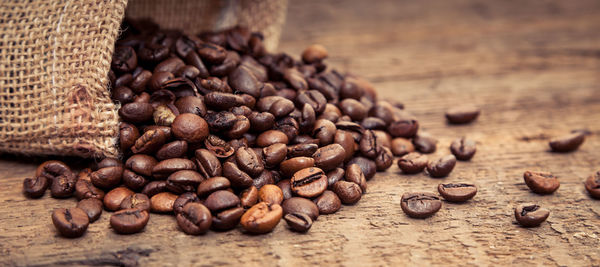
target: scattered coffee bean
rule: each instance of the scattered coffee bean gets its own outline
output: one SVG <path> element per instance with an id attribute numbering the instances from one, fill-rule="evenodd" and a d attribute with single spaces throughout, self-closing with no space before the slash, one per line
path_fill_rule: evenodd
<path id="1" fill-rule="evenodd" d="M 110 224 L 114 231 L 120 234 L 132 234 L 137 233 L 143 230 L 147 224 L 149 220 L 149 215 L 148 211 L 144 210 L 136 209 L 125 209 L 116 212 L 110 216 Z"/>
<path id="2" fill-rule="evenodd" d="M 401 207 L 404 212 L 409 216 L 415 218 L 425 218 L 433 215 L 440 209 L 442 204 L 439 198 L 435 195 L 431 193 L 425 192 L 418 192 L 414 193 L 406 193 L 402 195 L 401 202 Z"/>
<path id="3" fill-rule="evenodd" d="M 523 176 L 526 184 L 533 192 L 540 194 L 550 194 L 556 191 L 560 187 L 560 183 L 557 177 L 550 173 L 546 172 L 538 172 L 526 171 Z"/>
<path id="4" fill-rule="evenodd" d="M 47 178 L 42 176 L 39 176 L 35 178 L 28 178 L 24 179 L 23 184 L 23 191 L 26 196 L 30 198 L 38 198 L 42 197 L 49 186 L 49 183 Z"/>
<path id="5" fill-rule="evenodd" d="M 101 200 L 93 198 L 87 198 L 79 201 L 76 207 L 79 208 L 84 211 L 87 215 L 89 219 L 90 224 L 98 219 L 99 219 L 102 213 L 103 208 L 103 204 Z"/>
<path id="6" fill-rule="evenodd" d="M 427 166 L 427 171 L 431 177 L 439 178 L 442 177 L 446 177 L 453 169 L 456 163 L 456 159 L 455 156 L 450 154 L 451 155 L 446 155 L 434 161 L 429 162 Z"/>
<path id="7" fill-rule="evenodd" d="M 456 106 L 451 108 L 446 111 L 446 117 L 449 122 L 455 124 L 464 124 L 469 123 L 476 119 L 480 115 L 480 110 L 476 107 L 468 104 L 466 105 Z"/>
<path id="8" fill-rule="evenodd" d="M 473 140 L 464 137 L 456 139 L 452 142 L 450 147 L 452 154 L 454 154 L 457 159 L 466 161 L 471 159 L 474 155 L 476 151 L 476 144 Z"/>
<path id="9" fill-rule="evenodd" d="M 66 209 L 62 208 L 60 209 L 55 209 L 52 214 L 52 221 L 59 234 L 65 237 L 72 238 L 79 237 L 83 235 L 87 229 L 89 224 L 89 220 L 88 216 L 85 211 L 79 208 L 72 208 Z"/>
<path id="10" fill-rule="evenodd" d="M 411 152 L 403 156 L 399 159 L 397 163 L 399 168 L 406 174 L 415 174 L 420 172 L 424 170 L 429 163 L 428 157 L 415 152 Z"/>
<path id="11" fill-rule="evenodd" d="M 585 134 L 580 132 L 576 132 L 571 134 L 553 139 L 549 143 L 549 145 L 554 152 L 570 152 L 575 150 L 579 148 L 585 139 Z"/>
<path id="12" fill-rule="evenodd" d="M 543 208 L 538 205 L 529 203 L 527 204 L 522 204 L 517 206 L 514 211 L 515 217 L 518 223 L 525 227 L 534 227 L 538 226 L 547 219 L 550 213 L 547 209 Z"/>
<path id="13" fill-rule="evenodd" d="M 312 224 L 312 220 L 308 215 L 301 213 L 288 213 L 283 217 L 286 222 L 291 230 L 298 232 L 305 232 L 309 230 L 311 228 Z"/>
<path id="14" fill-rule="evenodd" d="M 423 133 L 419 133 L 412 141 L 414 146 L 416 150 L 422 153 L 427 154 L 432 153 L 436 151 L 437 141 L 438 143 L 437 139 L 433 138 L 431 135 Z"/>
<path id="15" fill-rule="evenodd" d="M 477 191 L 477 187 L 473 184 L 459 183 L 452 183 L 448 184 L 438 184 L 438 191 L 443 198 L 450 202 L 464 202 L 472 198 L 476 195 Z"/>
<path id="16" fill-rule="evenodd" d="M 393 139 L 391 145 L 391 149 L 394 156 L 398 156 L 400 157 L 415 151 L 415 147 L 414 146 L 410 140 L 403 138 L 399 137 Z"/>
<path id="17" fill-rule="evenodd" d="M 600 199 L 600 171 L 598 171 L 591 175 L 586 179 L 585 183 L 585 187 L 588 192 L 593 198 Z"/>

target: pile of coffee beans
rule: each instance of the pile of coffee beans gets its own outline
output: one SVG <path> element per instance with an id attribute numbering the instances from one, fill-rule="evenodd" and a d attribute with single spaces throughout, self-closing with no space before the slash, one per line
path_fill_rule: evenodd
<path id="1" fill-rule="evenodd" d="M 180 230 L 191 235 L 203 234 L 209 230 L 224 231 L 241 226 L 244 232 L 256 234 L 269 233 L 283 219 L 292 231 L 307 232 L 320 215 L 336 213 L 344 205 L 354 205 L 367 191 L 367 181 L 373 178 L 376 172 L 388 170 L 396 155 L 398 167 L 406 174 L 425 172 L 433 178 L 446 177 L 455 167 L 457 160 L 470 160 L 476 152 L 476 142 L 464 137 L 455 140 L 450 147 L 451 154 L 431 160 L 425 155 L 436 151 L 437 139 L 419 130 L 419 122 L 401 104 L 378 100 L 374 89 L 365 79 L 328 68 L 324 61 L 329 54 L 322 45 L 312 45 L 303 52 L 300 61 L 284 53 L 274 54 L 265 52 L 262 34 L 239 27 L 220 32 L 187 35 L 175 30 L 162 30 L 153 22 L 125 20 L 121 37 L 117 42 L 109 74 L 113 100 L 120 105 L 119 146 L 123 154 L 123 159 L 107 158 L 77 173 L 61 161 L 47 161 L 39 166 L 34 177 L 25 179 L 23 185 L 24 194 L 31 198 L 40 198 L 49 187 L 53 198 L 76 197 L 79 201 L 76 207 L 54 210 L 51 220 L 59 233 L 66 237 L 82 237 L 90 223 L 98 220 L 104 210 L 111 211 L 110 225 L 117 234 L 131 234 L 143 231 L 153 213 L 174 215 Z M 429 192 L 415 192 L 402 195 L 401 208 L 409 217 L 422 218 L 435 214 L 443 206 L 439 196 Z M 472 183 L 439 184 L 438 193 L 449 202 L 464 202 L 474 197 L 478 190 Z M 547 194 L 557 190 L 559 182 L 547 173 L 526 172 L 525 179 L 533 191 Z M 526 204 L 514 211 L 518 221 L 527 226 L 539 225 L 548 215 L 548 211 L 533 204 Z M 480 113 L 477 107 L 463 106 L 447 111 L 448 123 L 462 124 L 474 121 Z M 553 150 L 562 152 L 575 150 L 584 140 L 577 135 L 550 142 Z M 586 187 L 594 197 L 600 197 L 600 172 L 586 181 Z"/>

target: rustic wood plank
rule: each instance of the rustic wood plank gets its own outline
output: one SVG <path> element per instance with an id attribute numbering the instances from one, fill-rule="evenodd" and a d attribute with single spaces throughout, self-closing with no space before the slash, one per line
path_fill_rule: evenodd
<path id="1" fill-rule="evenodd" d="M 237 230 L 191 238 L 178 230 L 173 216 L 153 215 L 143 234 L 120 236 L 110 230 L 107 213 L 94 223 L 83 238 L 72 240 L 58 237 L 49 218 L 52 208 L 74 206 L 75 200 L 54 200 L 47 195 L 39 200 L 26 200 L 20 192 L 22 179 L 32 174 L 37 166 L 28 159 L 14 159 L 5 155 L 0 164 L 0 265 L 107 265 L 130 264 L 172 266 L 181 265 L 305 265 L 309 264 L 356 265 L 491 265 L 495 264 L 586 265 L 600 265 L 600 202 L 588 198 L 582 180 L 600 168 L 600 38 L 600 4 L 596 1 L 484 1 L 466 0 L 444 1 L 357 1 L 293 1 L 289 9 L 289 17 L 279 50 L 297 55 L 310 43 L 322 43 L 329 48 L 331 66 L 368 77 L 379 90 L 380 97 L 400 101 L 419 118 L 423 129 L 439 138 L 438 150 L 432 157 L 448 154 L 448 146 L 454 138 L 466 135 L 478 141 L 478 151 L 472 162 L 460 162 L 448 178 L 433 179 L 423 175 L 401 175 L 396 166 L 370 180 L 368 192 L 356 206 L 345 206 L 337 214 L 320 217 L 308 234 L 289 233 L 282 222 L 271 234 L 256 236 L 243 235 Z M 426 220 L 410 219 L 401 212 L 399 203 L 402 192 L 417 190 L 433 191 L 442 182 L 468 181 L 477 184 L 480 190 L 476 198 L 465 204 L 445 203 L 439 213 Z M 554 195 L 540 197 L 528 191 L 521 174 L 528 169 L 550 170 L 561 178 L 561 187 Z M 538 228 L 527 229 L 517 226 L 512 214 L 515 204 L 528 201 L 536 202 L 552 210 L 548 221 Z M 576 153 L 558 154 L 548 152 L 547 139 L 580 127 L 593 133 Z M 448 126 L 442 114 L 450 105 L 467 101 L 481 105 L 483 112 L 476 123 L 465 126 Z"/>

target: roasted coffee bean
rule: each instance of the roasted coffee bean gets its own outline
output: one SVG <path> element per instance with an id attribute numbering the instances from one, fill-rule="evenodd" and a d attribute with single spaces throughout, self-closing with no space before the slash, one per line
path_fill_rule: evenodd
<path id="1" fill-rule="evenodd" d="M 116 71 L 123 72 L 128 72 L 134 70 L 137 66 L 138 62 L 137 60 L 137 56 L 135 51 L 132 47 L 128 46 L 117 46 L 113 54 L 113 59 L 111 64 L 111 68 Z"/>
<path id="2" fill-rule="evenodd" d="M 275 204 L 269 204 L 265 202 L 261 202 L 251 207 L 248 211 L 246 211 L 240 219 L 240 223 L 245 230 L 250 233 L 260 234 L 267 233 L 273 230 L 278 223 L 281 219 L 283 214 L 281 205 Z"/>
<path id="3" fill-rule="evenodd" d="M 193 96 L 183 96 L 185 97 L 178 98 L 175 103 L 175 105 L 180 113 L 180 114 L 189 113 L 194 114 L 201 117 L 206 115 L 206 107 L 203 100 L 201 98 Z"/>
<path id="4" fill-rule="evenodd" d="M 216 155 L 219 158 L 227 158 L 234 154 L 235 152 L 235 148 L 228 143 L 214 135 L 209 135 L 205 142 L 204 141 L 206 148 Z"/>
<path id="5" fill-rule="evenodd" d="M 375 174 L 377 169 L 376 168 L 376 163 L 372 160 L 368 159 L 364 157 L 354 157 L 345 165 L 356 164 L 361 168 L 361 169 L 364 174 L 366 179 L 368 180 L 374 177 Z"/>
<path id="6" fill-rule="evenodd" d="M 186 192 L 176 197 L 178 198 L 174 201 L 173 208 L 174 213 L 177 214 L 181 212 L 186 204 L 189 203 L 201 203 L 201 201 L 198 197 L 196 193 L 192 192 Z"/>
<path id="7" fill-rule="evenodd" d="M 259 192 L 257 188 L 253 186 L 251 186 L 243 191 L 240 195 L 240 202 L 242 207 L 246 209 L 247 209 L 254 205 L 258 202 L 259 196 Z M 281 193 L 281 197 L 283 200 L 283 193 Z"/>
<path id="8" fill-rule="evenodd" d="M 472 198 L 476 195 L 477 191 L 477 187 L 473 184 L 459 183 L 452 183 L 448 184 L 438 184 L 438 191 L 443 198 L 450 202 L 463 202 L 468 200 Z"/>
<path id="9" fill-rule="evenodd" d="M 317 205 L 319 212 L 319 214 L 332 214 L 338 211 L 341 207 L 341 200 L 333 191 L 327 190 L 324 193 L 313 201 Z"/>
<path id="10" fill-rule="evenodd" d="M 170 72 L 159 71 L 155 71 L 152 75 L 152 76 L 147 86 L 148 86 L 151 92 L 154 92 L 159 90 L 162 89 L 165 84 L 169 81 L 175 78 L 173 74 Z"/>
<path id="11" fill-rule="evenodd" d="M 316 151 L 318 149 L 318 145 L 316 144 L 307 143 L 305 144 L 298 144 L 291 146 L 288 147 L 287 151 L 287 155 L 289 158 L 300 157 L 309 157 L 313 155 Z"/>
<path id="12" fill-rule="evenodd" d="M 362 192 L 365 193 L 367 189 L 367 184 L 366 179 L 360 167 L 356 164 L 351 164 L 347 166 L 345 173 L 345 180 L 351 182 L 358 184 L 360 187 Z"/>
<path id="13" fill-rule="evenodd" d="M 167 159 L 184 157 L 187 153 L 188 148 L 188 144 L 186 141 L 178 140 L 166 144 L 161 147 L 156 153 L 156 158 L 159 160 L 163 160 Z"/>
<path id="14" fill-rule="evenodd" d="M 163 181 L 154 181 L 150 182 L 143 188 L 141 193 L 145 194 L 149 197 L 151 197 L 159 193 L 168 191 L 166 184 L 166 181 L 162 180 Z"/>
<path id="15" fill-rule="evenodd" d="M 377 140 L 378 145 L 381 146 L 391 149 L 391 145 L 392 137 L 387 132 L 379 130 L 371 130 L 375 136 Z"/>
<path id="16" fill-rule="evenodd" d="M 292 176 L 291 181 L 291 189 L 294 194 L 304 197 L 315 197 L 320 195 L 326 190 L 328 185 L 327 178 L 325 174 L 322 169 L 314 167 L 308 167 L 310 168 L 305 168 L 298 171 Z"/>
<path id="17" fill-rule="evenodd" d="M 586 179 L 585 183 L 585 187 L 588 192 L 593 198 L 600 199 L 600 171 L 598 171 L 591 175 Z"/>
<path id="18" fill-rule="evenodd" d="M 343 114 L 347 115 L 354 121 L 360 121 L 367 117 L 368 110 L 367 109 L 363 104 L 355 99 L 347 98 L 340 102 L 339 107 Z"/>
<path id="19" fill-rule="evenodd" d="M 102 213 L 103 208 L 103 204 L 101 200 L 93 198 L 87 198 L 80 201 L 79 201 L 76 207 L 79 208 L 84 211 L 87 215 L 89 219 L 90 224 L 98 219 L 99 219 Z"/>
<path id="20" fill-rule="evenodd" d="M 253 179 L 246 173 L 240 170 L 236 164 L 231 162 L 225 162 L 223 165 L 223 174 L 231 183 L 232 187 L 241 188 L 247 188 L 253 184 Z"/>
<path id="21" fill-rule="evenodd" d="M 425 218 L 433 215 L 440 209 L 442 204 L 439 198 L 435 195 L 431 193 L 425 192 L 418 192 L 414 193 L 406 193 L 402 195 L 401 202 L 401 207 L 405 214 L 411 217 L 416 218 Z"/>
<path id="22" fill-rule="evenodd" d="M 336 193 L 336 194 L 340 199 L 343 204 L 350 205 L 354 204 L 358 202 L 362 196 L 362 191 L 359 185 L 355 183 L 346 181 L 337 181 L 332 187 L 332 191 Z"/>
<path id="23" fill-rule="evenodd" d="M 167 72 L 174 73 L 179 69 L 184 66 L 185 66 L 185 63 L 179 58 L 175 57 L 171 57 L 161 62 L 154 68 L 154 72 Z"/>
<path id="24" fill-rule="evenodd" d="M 28 178 L 24 179 L 23 184 L 23 191 L 26 196 L 30 198 L 38 198 L 42 197 L 49 186 L 49 183 L 47 178 L 42 176 L 39 176 L 35 178 Z"/>
<path id="25" fill-rule="evenodd" d="M 288 140 L 293 140 L 299 133 L 299 127 L 300 127 L 297 121 L 293 118 L 289 116 L 281 119 L 275 122 L 274 128 L 284 133 L 288 138 Z"/>
<path id="26" fill-rule="evenodd" d="M 121 87 L 122 86 L 126 86 L 130 84 L 133 80 L 133 75 L 128 73 L 121 75 L 117 78 L 116 79 L 113 84 L 113 88 Z"/>
<path id="27" fill-rule="evenodd" d="M 382 119 L 375 117 L 368 117 L 362 120 L 360 125 L 365 129 L 369 129 L 374 130 L 376 129 L 381 130 L 385 130 L 386 128 L 386 123 Z"/>
<path id="28" fill-rule="evenodd" d="M 319 145 L 324 146 L 332 143 L 334 139 L 337 129 L 334 123 L 328 120 L 322 119 L 320 119 L 315 122 L 312 134 L 313 137 L 319 140 Z"/>
<path id="29" fill-rule="evenodd" d="M 223 231 L 232 229 L 236 227 L 239 223 L 241 218 L 244 213 L 244 209 L 241 207 L 237 207 L 222 211 L 217 214 L 213 215 L 212 226 L 211 224 L 211 229 L 219 231 Z"/>
<path id="30" fill-rule="evenodd" d="M 345 173 L 344 169 L 340 168 L 336 168 L 332 170 L 326 173 L 326 174 L 328 178 L 328 188 L 331 188 L 334 183 L 336 182 L 344 179 Z"/>
<path id="31" fill-rule="evenodd" d="M 374 160 L 376 167 L 377 171 L 384 171 L 388 169 L 393 163 L 393 155 L 391 151 L 388 147 L 380 147 Z"/>
<path id="32" fill-rule="evenodd" d="M 272 168 L 278 165 L 285 159 L 287 154 L 288 150 L 287 146 L 285 144 L 277 143 L 263 148 L 263 155 L 265 163 L 265 167 Z"/>
<path id="33" fill-rule="evenodd" d="M 100 161 L 97 165 L 97 169 L 101 169 L 107 167 L 123 167 L 123 166 L 122 162 L 114 158 L 104 158 L 104 159 Z"/>
<path id="34" fill-rule="evenodd" d="M 372 130 L 366 130 L 360 141 L 359 146 L 359 148 L 363 156 L 367 157 L 372 159 L 376 157 L 380 144 Z"/>
<path id="35" fill-rule="evenodd" d="M 129 196 L 134 194 L 134 192 L 125 187 L 118 187 L 114 189 L 113 189 L 107 193 L 103 199 L 104 206 L 106 210 L 114 211 L 120 209 L 121 202 L 126 198 Z"/>
<path id="36" fill-rule="evenodd" d="M 175 172 L 182 170 L 196 170 L 196 166 L 194 162 L 190 160 L 181 158 L 176 158 L 172 159 L 169 159 L 158 162 L 152 169 L 152 175 L 156 178 L 165 178 Z"/>
<path id="37" fill-rule="evenodd" d="M 313 167 L 314 165 L 315 160 L 313 158 L 309 157 L 296 157 L 283 161 L 280 165 L 280 170 L 285 178 L 290 177 L 295 173 L 300 170 L 306 168 Z"/>
<path id="38" fill-rule="evenodd" d="M 266 112 L 253 112 L 247 117 L 250 121 L 251 125 L 251 130 L 257 132 L 263 132 L 272 128 L 275 123 L 275 117 L 273 114 Z"/>
<path id="39" fill-rule="evenodd" d="M 51 184 L 50 183 L 50 188 L 51 196 L 55 198 L 66 198 L 72 196 L 75 191 L 76 178 L 73 173 L 64 173 L 66 174 L 55 177 Z"/>
<path id="40" fill-rule="evenodd" d="M 414 136 L 417 132 L 419 128 L 419 124 L 417 120 L 408 116 L 407 118 L 402 118 L 396 119 L 390 123 L 387 129 L 391 136 L 396 137 L 410 138 Z"/>
<path id="41" fill-rule="evenodd" d="M 244 66 L 239 66 L 229 73 L 228 80 L 230 87 L 236 91 L 248 94 L 256 98 L 260 96 L 260 90 L 263 85 L 259 82 L 250 69 Z"/>
<path id="42" fill-rule="evenodd" d="M 137 139 L 131 149 L 132 152 L 138 154 L 138 153 L 145 154 L 151 154 L 158 150 L 167 140 L 168 138 L 167 134 L 163 131 L 159 129 L 152 129 L 148 130 Z"/>
<path id="43" fill-rule="evenodd" d="M 273 176 L 273 172 L 269 170 L 264 170 L 261 174 L 253 179 L 253 181 L 252 185 L 260 189 L 264 186 L 270 184 L 275 184 L 275 180 Z"/>
<path id="44" fill-rule="evenodd" d="M 202 197 L 206 197 L 215 191 L 224 190 L 228 189 L 231 185 L 229 180 L 227 178 L 223 177 L 213 177 L 208 179 L 201 182 L 197 189 L 197 192 L 198 196 Z"/>
<path id="45" fill-rule="evenodd" d="M 437 177 L 435 178 L 445 177 L 452 171 L 456 163 L 456 159 L 454 155 L 446 155 L 434 161 L 429 162 L 427 165 L 427 171 L 431 177 Z"/>
<path id="46" fill-rule="evenodd" d="M 398 137 L 399 138 L 395 138 L 392 140 L 391 147 L 392 153 L 396 156 L 400 157 L 415 151 L 415 147 L 414 146 L 410 140 L 404 138 Z"/>
<path id="47" fill-rule="evenodd" d="M 283 193 L 281 189 L 277 186 L 272 184 L 267 184 L 260 188 L 259 192 L 258 193 L 258 198 L 259 202 L 265 202 L 269 204 L 281 204 L 283 201 Z"/>
<path id="48" fill-rule="evenodd" d="M 402 171 L 403 173 L 408 174 L 415 174 L 420 172 L 424 170 L 428 166 L 429 162 L 428 157 L 415 152 L 411 152 L 401 157 L 398 161 L 398 166 Z"/>
<path id="49" fill-rule="evenodd" d="M 536 204 L 529 203 L 523 204 L 517 206 L 514 211 L 515 217 L 518 223 L 525 227 L 534 227 L 538 226 L 548 218 L 550 211 Z"/>
<path id="50" fill-rule="evenodd" d="M 106 189 L 114 188 L 116 186 L 121 182 L 123 171 L 123 167 L 117 166 L 109 167 L 102 168 L 96 171 L 91 173 L 90 177 L 93 184 L 95 186 Z"/>
<path id="51" fill-rule="evenodd" d="M 292 197 L 293 197 L 293 193 L 291 189 L 291 184 L 290 179 L 284 179 L 286 180 L 282 180 L 276 184 L 281 189 L 283 194 L 284 200 L 286 200 Z"/>
<path id="52" fill-rule="evenodd" d="M 311 228 L 312 224 L 312 220 L 308 215 L 301 213 L 289 213 L 284 216 L 284 219 L 291 230 L 298 232 L 305 232 L 309 230 Z"/>
<path id="53" fill-rule="evenodd" d="M 415 148 L 415 149 L 421 153 L 427 154 L 432 153 L 436 151 L 437 141 L 438 143 L 437 139 L 433 138 L 431 135 L 423 133 L 419 133 L 412 141 Z"/>
<path id="54" fill-rule="evenodd" d="M 345 152 L 344 158 L 344 162 L 349 160 L 354 156 L 356 144 L 355 140 L 352 133 L 348 131 L 342 130 L 337 130 L 335 135 L 334 138 L 334 144 L 338 144 L 342 147 Z"/>
<path id="55" fill-rule="evenodd" d="M 60 235 L 65 237 L 72 238 L 79 237 L 83 235 L 87 229 L 89 224 L 89 220 L 88 216 L 85 211 L 79 208 L 72 208 L 66 209 L 63 208 L 59 209 L 55 209 L 52 214 L 52 221 L 55 227 Z"/>
<path id="56" fill-rule="evenodd" d="M 337 144 L 329 144 L 331 145 L 324 146 L 318 149 L 313 155 L 315 166 L 325 171 L 331 170 L 337 167 L 342 164 L 345 158 L 345 150 L 341 145 Z"/>
<path id="57" fill-rule="evenodd" d="M 157 165 L 157 161 L 154 157 L 147 155 L 141 154 L 137 154 L 130 157 L 125 163 L 125 167 L 130 170 L 134 171 L 136 173 L 146 176 L 151 176 L 153 168 Z"/>
<path id="58" fill-rule="evenodd" d="M 222 175 L 222 167 L 221 163 L 215 155 L 215 154 L 206 149 L 198 149 L 195 151 L 196 161 L 198 168 L 199 172 L 205 177 L 213 177 Z"/>
<path id="59" fill-rule="evenodd" d="M 180 139 L 190 143 L 195 143 L 204 141 L 208 135 L 209 131 L 207 122 L 201 117 L 197 115 L 190 113 L 185 113 L 176 117 L 171 125 L 174 136 Z"/>
<path id="60" fill-rule="evenodd" d="M 286 98 L 278 96 L 268 96 L 266 97 L 260 98 L 256 104 L 256 108 L 261 112 L 268 112 L 272 114 L 277 118 L 281 118 L 286 116 L 291 113 L 294 109 L 294 103 Z"/>
<path id="61" fill-rule="evenodd" d="M 140 136 L 138 129 L 133 125 L 128 123 L 122 122 L 121 122 L 119 126 L 119 144 L 122 151 L 126 151 L 132 147 L 135 143 L 135 142 Z"/>
<path id="62" fill-rule="evenodd" d="M 320 114 L 324 112 L 326 104 L 327 104 L 327 100 L 324 95 L 320 92 L 316 90 L 307 90 L 309 91 L 304 91 L 300 93 L 297 95 L 296 100 L 299 106 L 303 106 L 306 104 L 310 105 L 314 110 L 316 114 Z"/>
<path id="63" fill-rule="evenodd" d="M 553 139 L 549 143 L 549 145 L 554 152 L 570 152 L 578 149 L 580 145 L 584 142 L 585 138 L 585 134 L 580 132 L 576 132 L 571 134 Z"/>
<path id="64" fill-rule="evenodd" d="M 523 176 L 526 184 L 533 192 L 540 194 L 551 194 L 557 190 L 560 186 L 560 182 L 557 177 L 550 173 L 546 172 L 525 171 Z"/>
<path id="65" fill-rule="evenodd" d="M 168 190 L 176 194 L 181 194 L 185 192 L 196 191 L 200 183 L 206 179 L 203 176 L 197 172 L 192 170 L 183 170 L 172 173 L 168 178 L 167 181 L 167 186 Z"/>
<path id="66" fill-rule="evenodd" d="M 179 112 L 174 105 L 170 104 L 166 104 L 168 105 L 160 105 L 156 107 L 153 113 L 153 121 L 154 121 L 156 125 L 165 126 L 170 126 L 177 115 L 179 115 Z"/>
<path id="67" fill-rule="evenodd" d="M 35 177 L 43 176 L 49 179 L 50 184 L 56 178 L 60 176 L 69 176 L 73 175 L 71 170 L 64 162 L 54 160 L 50 160 L 45 162 L 38 166 L 36 170 Z"/>
<path id="68" fill-rule="evenodd" d="M 128 87 L 124 86 L 120 86 L 112 90 L 112 92 L 111 99 L 122 104 L 125 104 L 133 101 L 134 94 L 132 90 Z"/>
<path id="69" fill-rule="evenodd" d="M 292 198 L 285 200 L 282 205 L 284 215 L 285 214 L 296 213 L 300 213 L 308 215 L 313 221 L 318 219 L 319 214 L 319 210 L 316 204 L 310 200 L 305 198 L 299 197 L 292 197 Z"/>
<path id="70" fill-rule="evenodd" d="M 256 144 L 260 147 L 265 147 L 270 146 L 270 145 L 279 143 L 284 144 L 288 144 L 288 138 L 286 134 L 280 131 L 276 130 L 269 130 L 262 133 L 257 137 Z"/>
<path id="71" fill-rule="evenodd" d="M 302 59 L 305 63 L 309 64 L 319 62 L 323 60 L 328 57 L 328 53 L 325 47 L 319 44 L 313 44 L 304 50 L 302 54 Z"/>
<path id="72" fill-rule="evenodd" d="M 77 199 L 82 200 L 82 199 L 93 198 L 101 200 L 103 199 L 105 194 L 102 190 L 98 188 L 93 185 L 90 178 L 91 174 L 88 174 L 88 179 L 83 179 L 80 177 L 75 184 L 75 191 L 74 193 Z"/>
<path id="73" fill-rule="evenodd" d="M 472 158 L 476 151 L 476 144 L 473 140 L 463 137 L 453 141 L 450 147 L 451 151 L 455 156 L 458 160 L 469 160 Z"/>
<path id="74" fill-rule="evenodd" d="M 446 111 L 445 115 L 449 123 L 456 124 L 462 124 L 469 123 L 476 119 L 480 113 L 480 109 L 472 105 L 466 104 L 467 105 L 456 106 L 451 108 Z"/>
<path id="75" fill-rule="evenodd" d="M 110 216 L 110 224 L 114 231 L 120 234 L 131 234 L 141 232 L 147 224 L 149 220 L 149 215 L 148 211 L 144 210 L 134 209 L 125 209 L 116 212 Z"/>
<path id="76" fill-rule="evenodd" d="M 147 103 L 139 102 L 132 102 L 124 105 L 120 108 L 118 113 L 121 118 L 127 122 L 134 123 L 141 123 L 146 122 L 151 120 L 153 115 L 154 109 L 151 104 Z"/>
<path id="77" fill-rule="evenodd" d="M 130 88 L 137 94 L 141 93 L 146 90 L 147 84 L 149 83 L 153 73 L 147 70 L 143 70 L 135 76 L 134 75 L 133 79 L 129 85 Z"/>
<path id="78" fill-rule="evenodd" d="M 264 169 L 264 165 L 262 161 L 262 158 L 257 155 L 252 149 L 245 147 L 241 147 L 236 151 L 235 156 L 238 168 L 243 171 L 252 176 L 259 175 Z"/>
<path id="79" fill-rule="evenodd" d="M 177 213 L 176 218 L 178 224 L 181 230 L 187 234 L 193 235 L 197 235 L 206 233 L 210 227 L 212 223 L 212 216 L 210 212 L 203 204 L 190 202 L 185 205 L 181 211 L 182 212 Z"/>
<path id="80" fill-rule="evenodd" d="M 240 199 L 233 193 L 229 191 L 225 190 L 220 190 L 212 193 L 205 200 L 204 204 L 211 212 L 215 213 L 232 208 L 240 206 Z"/>
<path id="81" fill-rule="evenodd" d="M 145 177 L 127 169 L 126 168 L 123 172 L 122 179 L 123 184 L 129 188 L 133 190 L 137 191 L 143 188 L 148 184 L 149 180 L 145 178 Z"/>
<path id="82" fill-rule="evenodd" d="M 179 197 L 178 196 L 169 192 L 162 192 L 157 194 L 156 194 L 150 198 L 150 209 L 152 212 L 161 213 L 168 213 L 173 212 L 174 204 L 175 200 Z"/>
<path id="83" fill-rule="evenodd" d="M 135 193 L 126 197 L 121 203 L 120 205 L 120 209 L 138 209 L 143 210 L 150 211 L 150 199 L 144 194 L 139 193 Z"/>

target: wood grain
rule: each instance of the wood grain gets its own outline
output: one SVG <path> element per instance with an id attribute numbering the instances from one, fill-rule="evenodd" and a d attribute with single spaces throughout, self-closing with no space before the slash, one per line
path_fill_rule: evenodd
<path id="1" fill-rule="evenodd" d="M 22 179 L 33 174 L 36 159 L 13 159 L 6 155 L 0 163 L 0 265 L 32 266 L 53 265 L 138 265 L 178 266 L 196 265 L 305 266 L 310 264 L 359 266 L 370 265 L 412 266 L 417 265 L 521 265 L 600 266 L 600 201 L 589 199 L 582 180 L 600 168 L 600 3 L 596 1 L 486 1 L 464 0 L 442 1 L 292 1 L 280 49 L 297 56 L 308 44 L 320 43 L 329 48 L 331 65 L 344 71 L 351 71 L 370 79 L 378 89 L 381 98 L 403 102 L 419 119 L 423 129 L 439 138 L 438 150 L 431 158 L 449 153 L 449 144 L 455 138 L 465 135 L 477 140 L 479 150 L 471 162 L 459 162 L 449 178 L 433 179 L 423 175 L 401 175 L 396 166 L 370 180 L 368 192 L 356 206 L 345 206 L 337 214 L 319 217 L 308 234 L 292 233 L 282 223 L 270 234 L 257 236 L 245 235 L 238 230 L 192 237 L 179 232 L 173 216 L 153 215 L 144 233 L 130 236 L 117 235 L 110 229 L 108 212 L 92 225 L 83 238 L 71 240 L 58 237 L 49 218 L 52 208 L 73 206 L 76 200 L 55 200 L 47 196 L 38 200 L 26 200 L 21 193 Z M 473 182 L 480 188 L 477 197 L 465 204 L 444 203 L 439 213 L 426 220 L 410 219 L 402 213 L 399 203 L 402 192 L 417 190 L 435 191 L 438 182 Z M 530 193 L 521 176 L 527 169 L 551 171 L 560 178 L 561 188 L 553 195 L 541 196 Z M 549 219 L 538 228 L 527 229 L 517 226 L 513 216 L 513 207 L 522 202 L 535 202 L 552 210 Z M 453 104 L 471 102 L 482 107 L 482 114 L 474 124 L 463 126 L 449 126 L 445 122 L 442 112 Z M 583 128 L 592 132 L 578 151 L 566 154 L 549 153 L 547 143 L 549 138 Z"/>

